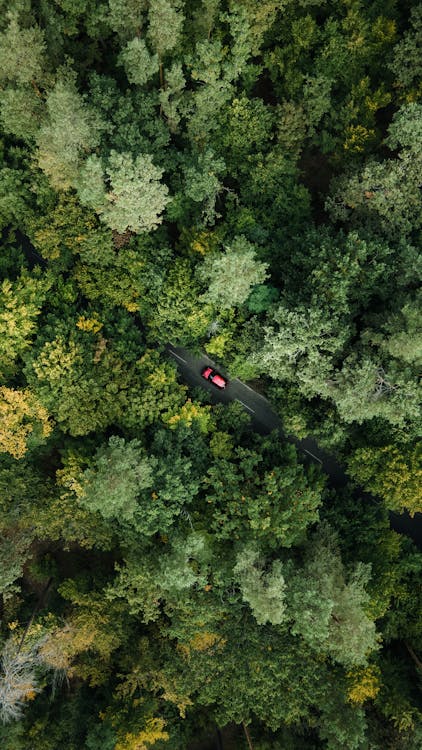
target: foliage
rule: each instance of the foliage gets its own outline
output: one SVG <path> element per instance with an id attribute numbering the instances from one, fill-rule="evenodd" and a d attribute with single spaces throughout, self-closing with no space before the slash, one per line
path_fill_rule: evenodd
<path id="1" fill-rule="evenodd" d="M 108 447 L 98 449 L 95 459 L 94 469 L 85 469 L 78 483 L 80 488 L 77 492 L 80 502 L 90 510 L 100 512 L 106 519 L 113 518 L 126 521 L 132 518 L 136 510 L 136 497 L 143 490 L 152 486 L 152 468 L 140 451 L 140 445 L 136 440 L 126 444 L 123 439 L 114 436 L 109 439 Z"/>
<path id="2" fill-rule="evenodd" d="M 268 572 L 264 573 L 256 551 L 250 548 L 245 548 L 237 557 L 234 573 L 238 579 L 243 598 L 249 604 L 258 624 L 269 622 L 273 624 L 281 624 L 286 617 L 284 598 L 285 581 L 281 571 L 281 566 L 278 561 L 274 562 Z"/>
<path id="3" fill-rule="evenodd" d="M 2 81 L 12 81 L 18 84 L 25 84 L 35 80 L 40 80 L 45 62 L 44 57 L 46 49 L 44 33 L 39 27 L 35 26 L 28 28 L 20 28 L 17 12 L 9 11 L 6 16 L 8 20 L 8 26 L 0 35 L 0 76 Z"/>
<path id="4" fill-rule="evenodd" d="M 53 186 L 57 189 L 66 189 L 74 185 L 76 180 L 83 154 L 94 149 L 98 142 L 101 131 L 104 127 L 104 123 L 96 111 L 86 103 L 77 90 L 73 76 L 67 76 L 57 81 L 53 89 L 49 92 L 46 102 L 47 117 L 37 134 L 36 138 L 38 150 L 37 155 L 38 165 L 48 176 Z"/>
<path id="5" fill-rule="evenodd" d="M 421 7 L 417 2 L 281 0 L 0 0 L 0 646 L 0 740 L 5 750 L 105 750 L 186 749 L 208 745 L 218 725 L 225 744 L 294 750 L 420 750 L 422 731 L 418 675 L 422 656 L 421 550 L 399 528 L 420 539 L 420 497 L 421 231 Z M 223 393 L 201 378 L 205 352 L 230 381 Z"/>
<path id="6" fill-rule="evenodd" d="M 47 411 L 32 393 L 28 390 L 17 390 L 1 386 L 0 391 L 0 410 L 1 418 L 0 441 L 0 452 L 9 452 L 15 459 L 23 458 L 31 442 L 34 445 L 41 443 L 52 432 L 52 425 Z"/>
<path id="7" fill-rule="evenodd" d="M 399 512 L 406 508 L 412 516 L 417 512 L 422 512 L 421 478 L 421 463 L 420 444 L 412 448 L 403 446 L 400 450 L 395 446 L 389 445 L 378 448 L 360 448 L 352 456 L 349 463 L 349 470 L 352 476 L 375 495 L 380 495 L 389 509 Z"/>
<path id="8" fill-rule="evenodd" d="M 98 213 L 107 226 L 121 233 L 129 230 L 137 233 L 154 229 L 162 220 L 160 216 L 169 200 L 167 187 L 159 181 L 164 171 L 155 166 L 149 154 L 139 154 L 135 160 L 127 153 L 119 153 L 112 151 L 105 172 L 99 158 L 94 155 L 88 158 L 81 171 L 77 183 L 78 193 L 82 203 L 91 207 Z"/>
<path id="9" fill-rule="evenodd" d="M 242 304 L 250 294 L 252 287 L 262 283 L 267 276 L 267 264 L 257 261 L 256 250 L 253 244 L 247 241 L 245 237 L 240 236 L 234 238 L 230 245 L 226 247 L 225 253 L 219 256 L 207 255 L 200 271 L 201 277 L 209 283 L 205 298 L 223 309 Z"/>
<path id="10" fill-rule="evenodd" d="M 51 285 L 51 280 L 47 277 L 41 278 L 27 274 L 23 269 L 20 277 L 13 282 L 8 279 L 3 280 L 0 293 L 0 324 L 3 333 L 0 343 L 0 372 L 3 377 L 11 374 L 15 367 L 15 362 L 30 346 L 32 337 L 36 330 L 36 320 L 41 311 L 48 290 Z"/>

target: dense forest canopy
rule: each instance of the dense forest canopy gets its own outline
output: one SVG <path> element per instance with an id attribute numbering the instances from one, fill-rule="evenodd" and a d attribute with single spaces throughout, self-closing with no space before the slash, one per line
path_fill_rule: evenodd
<path id="1" fill-rule="evenodd" d="M 204 747 L 215 727 L 227 727 L 227 750 L 419 750 L 422 746 L 422 555 L 410 539 L 390 529 L 389 512 L 422 512 L 419 387 L 422 359 L 421 271 L 422 161 L 422 5 L 409 0 L 0 0 L 0 588 L 0 737 L 4 750 L 185 750 Z M 185 386 L 165 348 L 167 342 L 209 355 L 225 371 L 266 395 L 291 436 L 312 436 L 347 468 L 349 485 L 334 492 L 324 474 L 278 434 L 258 435 L 240 404 L 219 405 L 207 390 Z"/>

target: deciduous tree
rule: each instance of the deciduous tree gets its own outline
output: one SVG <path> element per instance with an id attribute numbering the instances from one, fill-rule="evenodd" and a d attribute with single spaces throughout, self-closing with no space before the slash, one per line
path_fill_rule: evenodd
<path id="1" fill-rule="evenodd" d="M 155 166 L 150 154 L 138 155 L 135 160 L 129 153 L 119 153 L 112 151 L 105 170 L 101 161 L 96 155 L 90 156 L 81 170 L 77 183 L 79 195 L 82 203 L 91 207 L 96 211 L 107 226 L 123 234 L 127 229 L 137 233 L 152 231 L 162 222 L 162 213 L 169 200 L 167 186 L 160 181 L 164 170 Z"/>
<path id="2" fill-rule="evenodd" d="M 208 301 L 223 309 L 241 305 L 247 298 L 255 285 L 263 283 L 267 276 L 267 264 L 257 259 L 257 248 L 243 236 L 234 238 L 229 245 L 225 248 L 225 252 L 219 255 L 209 255 L 205 258 L 203 266 L 199 270 L 200 277 L 209 284 L 204 298 Z"/>

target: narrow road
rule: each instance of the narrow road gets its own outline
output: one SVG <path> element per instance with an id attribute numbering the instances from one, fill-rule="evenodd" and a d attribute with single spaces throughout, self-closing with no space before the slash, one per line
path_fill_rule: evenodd
<path id="1" fill-rule="evenodd" d="M 344 469 L 333 456 L 321 449 L 312 438 L 299 439 L 285 434 L 282 423 L 266 398 L 259 394 L 237 378 L 230 380 L 226 389 L 221 391 L 201 377 L 201 370 L 207 365 L 211 365 L 225 376 L 224 370 L 216 366 L 214 362 L 204 354 L 199 357 L 193 355 L 184 348 L 167 344 L 166 351 L 173 358 L 177 365 L 183 380 L 190 385 L 202 387 L 211 393 L 213 402 L 229 403 L 235 400 L 239 402 L 250 416 L 254 429 L 261 434 L 267 434 L 274 430 L 278 430 L 288 442 L 293 443 L 308 461 L 318 463 L 323 471 L 328 475 L 331 486 L 337 489 L 345 486 L 349 479 Z M 400 514 L 390 513 L 390 523 L 392 528 L 400 533 L 410 536 L 421 549 L 422 547 L 422 514 L 416 514 L 413 519 L 406 513 Z"/>

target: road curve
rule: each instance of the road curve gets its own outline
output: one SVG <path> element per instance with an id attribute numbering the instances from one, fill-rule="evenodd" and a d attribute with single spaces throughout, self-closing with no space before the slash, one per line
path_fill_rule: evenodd
<path id="1" fill-rule="evenodd" d="M 172 344 L 168 344 L 164 347 L 167 353 L 176 363 L 183 380 L 190 385 L 202 387 L 211 393 L 213 402 L 229 403 L 236 399 L 250 416 L 254 429 L 261 434 L 267 434 L 274 430 L 279 431 L 287 441 L 295 445 L 302 454 L 306 461 L 311 461 L 320 465 L 323 472 L 328 475 L 330 485 L 336 489 L 344 487 L 350 479 L 343 468 L 332 455 L 321 449 L 312 438 L 299 439 L 285 434 L 281 420 L 273 410 L 267 399 L 237 378 L 229 379 L 228 385 L 225 390 L 221 391 L 201 377 L 201 370 L 207 365 L 211 365 L 225 376 L 224 369 L 216 365 L 210 358 L 203 354 L 199 357 L 192 354 L 186 349 Z M 400 533 L 410 536 L 421 549 L 422 547 L 422 514 L 417 514 L 412 518 L 406 513 L 400 514 L 390 513 L 390 523 L 392 528 Z M 369 497 L 367 492 L 363 493 Z"/>

